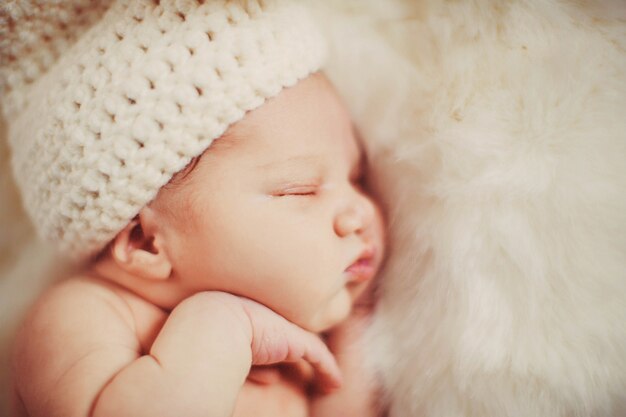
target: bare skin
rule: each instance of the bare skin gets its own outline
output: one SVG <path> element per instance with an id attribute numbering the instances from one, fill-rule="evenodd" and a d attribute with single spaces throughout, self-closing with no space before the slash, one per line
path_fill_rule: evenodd
<path id="1" fill-rule="evenodd" d="M 375 415 L 368 400 L 373 392 L 358 368 L 342 360 L 348 383 L 340 390 L 342 376 L 333 355 L 318 335 L 330 331 L 333 349 L 339 358 L 352 342 L 341 323 L 349 318 L 352 305 L 365 291 L 380 266 L 384 252 L 381 211 L 361 187 L 362 153 L 344 107 L 323 75 L 314 75 L 287 89 L 230 128 L 222 147 L 218 142 L 206 151 L 188 177 L 163 189 L 113 241 L 107 254 L 82 273 L 50 289 L 33 307 L 16 341 L 14 368 L 16 391 L 24 415 L 37 416 L 273 416 L 342 415 L 340 409 L 358 410 L 359 416 Z M 310 384 L 320 388 L 311 408 Z"/>
<path id="2" fill-rule="evenodd" d="M 326 387 L 331 389 L 339 384 L 340 378 L 334 361 L 321 341 L 258 303 L 220 292 L 200 293 L 187 299 L 176 307 L 169 315 L 122 289 L 113 287 L 94 277 L 68 281 L 52 290 L 36 307 L 18 341 L 21 346 L 16 359 L 23 367 L 18 383 L 23 382 L 21 393 L 28 402 L 30 415 L 65 416 L 81 415 L 105 416 L 178 415 L 180 403 L 194 412 L 187 415 L 232 415 L 238 389 L 243 385 L 251 366 L 306 359 L 315 366 Z M 45 353 L 59 360 L 43 364 L 26 359 L 41 355 L 41 345 L 26 343 L 25 339 L 57 338 L 57 343 L 47 343 Z M 80 315 L 69 314 L 67 307 L 69 302 L 75 303 L 80 293 L 79 307 L 85 307 Z M 100 326 L 99 336 L 87 331 L 72 331 L 91 326 Z M 169 409 L 167 401 L 160 401 L 161 396 L 176 399 Z M 128 387 L 135 387 L 133 396 L 128 396 Z M 65 322 L 55 326 L 56 318 L 63 318 Z M 31 385 L 33 380 L 42 382 L 41 387 Z M 28 401 L 29 396 L 36 396 L 35 401 Z M 31 374 L 35 374 L 35 379 L 26 379 Z M 68 389 L 72 392 L 71 398 L 67 398 Z M 65 397 L 69 401 L 56 401 Z"/>

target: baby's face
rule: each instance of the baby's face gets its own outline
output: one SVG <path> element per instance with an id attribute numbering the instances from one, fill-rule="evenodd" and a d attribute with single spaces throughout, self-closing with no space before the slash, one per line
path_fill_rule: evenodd
<path id="1" fill-rule="evenodd" d="M 153 205 L 163 218 L 167 249 L 176 278 L 189 294 L 204 290 L 222 290 L 253 299 L 269 307 L 293 322 L 311 331 L 321 331 L 331 327 L 348 316 L 353 301 L 377 272 L 383 256 L 383 225 L 380 210 L 360 185 L 364 156 L 356 139 L 348 114 L 329 82 L 322 75 L 314 75 L 285 90 L 236 124 L 203 155 L 194 169 L 181 185 L 162 190 Z"/>

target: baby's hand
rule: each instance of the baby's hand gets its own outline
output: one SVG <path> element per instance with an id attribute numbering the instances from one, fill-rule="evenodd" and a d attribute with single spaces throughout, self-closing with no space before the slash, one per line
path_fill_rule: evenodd
<path id="1" fill-rule="evenodd" d="M 307 331 L 292 323 L 270 309 L 252 300 L 238 297 L 250 321 L 252 333 L 251 348 L 253 365 L 270 365 L 285 362 L 296 362 L 303 360 L 311 364 L 319 378 L 318 383 L 322 390 L 329 391 L 341 387 L 341 373 L 334 357 L 320 338 L 316 335 Z"/>

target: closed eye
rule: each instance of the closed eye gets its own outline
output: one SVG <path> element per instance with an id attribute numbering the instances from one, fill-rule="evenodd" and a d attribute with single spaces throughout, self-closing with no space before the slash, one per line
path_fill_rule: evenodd
<path id="1" fill-rule="evenodd" d="M 318 186 L 297 186 L 295 187 L 289 188 L 278 191 L 272 194 L 272 195 L 276 197 L 295 196 L 315 196 L 318 192 Z"/>

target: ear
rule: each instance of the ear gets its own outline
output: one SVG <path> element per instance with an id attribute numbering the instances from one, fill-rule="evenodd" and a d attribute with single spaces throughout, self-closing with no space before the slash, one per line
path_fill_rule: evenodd
<path id="1" fill-rule="evenodd" d="M 158 229 L 152 209 L 145 207 L 116 237 L 112 243 L 111 254 L 114 261 L 125 271 L 141 278 L 156 280 L 166 280 L 171 276 L 172 265 L 163 246 L 163 238 Z"/>

